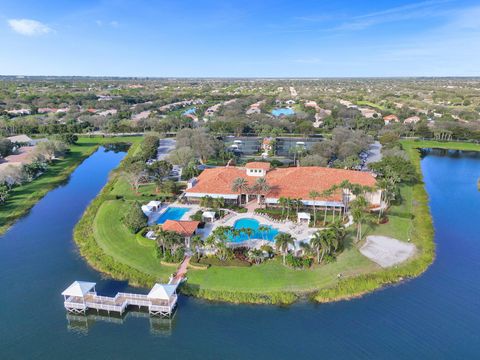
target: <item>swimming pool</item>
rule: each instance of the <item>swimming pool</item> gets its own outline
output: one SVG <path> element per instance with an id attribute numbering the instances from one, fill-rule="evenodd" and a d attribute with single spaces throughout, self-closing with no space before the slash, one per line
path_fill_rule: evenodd
<path id="1" fill-rule="evenodd" d="M 188 115 L 197 113 L 196 112 L 196 108 L 194 107 L 192 108 L 191 108 L 183 112 L 183 115 Z"/>
<path id="2" fill-rule="evenodd" d="M 295 114 L 295 111 L 291 108 L 278 108 L 271 111 L 272 115 L 273 115 L 276 117 L 282 116 L 282 115 L 286 116 L 290 116 Z"/>
<path id="3" fill-rule="evenodd" d="M 166 222 L 168 220 L 180 220 L 183 216 L 184 214 L 190 210 L 190 208 L 178 207 L 170 207 L 157 219 L 156 223 L 158 224 L 162 224 Z"/>
<path id="4" fill-rule="evenodd" d="M 278 229 L 265 225 L 259 223 L 256 219 L 250 218 L 245 218 L 235 221 L 233 228 L 236 230 L 251 228 L 253 232 L 250 238 L 247 234 L 243 233 L 236 236 L 230 236 L 230 242 L 241 242 L 252 239 L 261 239 L 270 241 L 274 242 L 275 236 L 279 233 Z M 258 227 L 263 225 L 268 227 L 268 231 L 260 231 Z"/>

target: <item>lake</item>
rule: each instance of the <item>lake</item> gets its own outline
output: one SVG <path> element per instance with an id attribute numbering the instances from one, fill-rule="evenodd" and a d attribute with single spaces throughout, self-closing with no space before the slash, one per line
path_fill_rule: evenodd
<path id="1" fill-rule="evenodd" d="M 151 319 L 143 313 L 130 312 L 124 319 L 112 317 L 67 318 L 60 292 L 74 280 L 96 281 L 98 293 L 110 295 L 119 290 L 129 290 L 124 283 L 104 279 L 78 256 L 72 238 L 72 230 L 85 208 L 105 183 L 109 172 L 118 165 L 125 153 L 105 152 L 102 148 L 80 165 L 66 184 L 52 191 L 33 208 L 29 215 L 18 222 L 0 240 L 0 359 L 123 359 L 127 358 L 220 359 L 260 358 L 265 359 L 306 358 L 353 359 L 478 358 L 480 352 L 480 241 L 478 221 L 480 217 L 480 193 L 477 189 L 477 180 L 480 175 L 480 155 L 450 151 L 432 151 L 426 154 L 421 163 L 431 204 L 436 232 L 437 260 L 423 276 L 355 300 L 329 304 L 299 303 L 287 308 L 268 306 L 218 304 L 181 296 L 177 313 L 173 321 Z"/>

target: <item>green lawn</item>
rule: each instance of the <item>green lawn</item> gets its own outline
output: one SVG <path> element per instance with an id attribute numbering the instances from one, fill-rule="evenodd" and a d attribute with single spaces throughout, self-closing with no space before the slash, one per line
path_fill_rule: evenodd
<path id="1" fill-rule="evenodd" d="M 162 266 L 155 255 L 155 243 L 139 242 L 134 234 L 130 233 L 128 229 L 122 223 L 121 218 L 126 206 L 125 202 L 118 200 L 108 200 L 101 205 L 95 217 L 94 224 L 94 235 L 97 243 L 105 253 L 113 257 L 117 260 L 144 273 L 155 276 L 156 278 L 166 282 L 170 274 L 176 270 L 175 267 L 167 266 Z"/>
<path id="2" fill-rule="evenodd" d="M 383 106 L 379 105 L 369 101 L 357 101 L 356 104 L 360 106 L 367 106 L 378 109 L 379 110 L 384 111 L 388 109 Z"/>
<path id="3" fill-rule="evenodd" d="M 415 151 L 421 148 L 435 148 L 456 150 L 475 151 L 480 151 L 480 144 L 464 142 L 447 142 L 428 140 L 401 140 L 402 147 L 408 152 Z"/>
<path id="4" fill-rule="evenodd" d="M 27 184 L 16 187 L 10 192 L 10 196 L 6 203 L 1 206 L 0 217 L 0 234 L 6 232 L 11 225 L 19 218 L 24 215 L 42 198 L 51 190 L 63 183 L 78 165 L 95 151 L 98 146 L 102 144 L 120 142 L 138 142 L 140 138 L 126 137 L 107 138 L 97 137 L 93 138 L 81 137 L 77 144 L 71 146 L 70 150 L 64 158 L 53 162 L 42 176 Z"/>
<path id="5" fill-rule="evenodd" d="M 251 293 L 286 292 L 302 293 L 315 291 L 321 288 L 333 286 L 339 281 L 337 276 L 340 272 L 345 277 L 353 276 L 378 269 L 376 265 L 361 255 L 355 247 L 351 246 L 340 254 L 337 261 L 326 265 L 316 266 L 308 270 L 295 270 L 284 266 L 281 262 L 281 256 L 260 265 L 256 265 L 249 267 L 218 267 L 213 266 L 207 270 L 189 271 L 188 280 L 189 285 L 196 286 L 203 290 L 220 291 L 234 291 Z"/>

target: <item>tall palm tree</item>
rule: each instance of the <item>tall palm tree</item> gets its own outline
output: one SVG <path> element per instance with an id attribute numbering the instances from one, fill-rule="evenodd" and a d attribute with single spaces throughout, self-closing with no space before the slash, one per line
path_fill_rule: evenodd
<path id="1" fill-rule="evenodd" d="M 258 230 L 261 234 L 262 235 L 262 239 L 265 240 L 264 234 L 265 235 L 270 229 L 270 227 L 265 225 L 260 225 L 258 228 Z"/>
<path id="2" fill-rule="evenodd" d="M 353 219 L 357 226 L 356 241 L 357 243 L 362 237 L 362 225 L 370 220 L 371 216 L 368 212 L 368 202 L 363 195 L 359 195 L 356 199 L 351 202 L 351 212 Z"/>
<path id="3" fill-rule="evenodd" d="M 333 191 L 332 189 L 327 189 L 321 193 L 322 197 L 325 197 L 326 201 L 332 195 Z M 326 224 L 327 220 L 327 215 L 328 207 L 325 203 L 324 208 L 324 225 Z"/>
<path id="4" fill-rule="evenodd" d="M 250 241 L 251 237 L 254 233 L 253 229 L 249 228 L 245 228 L 244 231 Z"/>
<path id="5" fill-rule="evenodd" d="M 289 219 L 290 211 L 293 204 L 293 200 L 291 198 L 287 197 L 286 200 L 286 205 L 287 215 L 287 219 Z"/>
<path id="6" fill-rule="evenodd" d="M 285 266 L 285 260 L 289 245 L 294 245 L 294 239 L 291 234 L 285 233 L 280 233 L 276 235 L 275 240 L 275 245 L 277 249 L 278 250 L 282 252 L 283 258 L 283 263 Z"/>
<path id="7" fill-rule="evenodd" d="M 313 198 L 313 204 L 314 222 L 314 226 L 316 226 L 316 200 L 320 197 L 320 193 L 319 192 L 315 190 L 311 190 L 309 193 L 309 196 L 312 200 Z"/>
<path id="8" fill-rule="evenodd" d="M 336 235 L 331 228 L 320 230 L 315 233 L 310 241 L 311 246 L 316 250 L 317 256 L 317 263 L 321 263 L 325 254 L 330 254 L 333 249 L 338 247 L 338 244 L 336 240 Z"/>
<path id="9" fill-rule="evenodd" d="M 239 177 L 235 179 L 234 178 L 232 185 L 232 191 L 237 192 L 241 195 L 243 194 L 241 193 L 248 193 L 249 189 L 248 181 L 244 178 Z M 240 206 L 241 204 L 241 199 L 240 201 Z M 247 201 L 248 203 L 248 198 Z"/>
<path id="10" fill-rule="evenodd" d="M 199 235 L 195 235 L 191 237 L 190 242 L 190 247 L 194 252 L 195 256 L 197 253 L 198 255 L 199 249 L 203 244 L 201 237 Z"/>
<path id="11" fill-rule="evenodd" d="M 261 177 L 257 179 L 253 187 L 253 190 L 256 192 L 257 196 L 260 195 L 264 195 L 268 193 L 271 189 L 271 187 L 268 183 L 265 177 Z"/>
<path id="12" fill-rule="evenodd" d="M 283 219 L 285 208 L 286 210 L 288 199 L 284 197 L 280 197 L 278 201 L 278 204 L 281 206 L 282 210 L 282 217 Z"/>

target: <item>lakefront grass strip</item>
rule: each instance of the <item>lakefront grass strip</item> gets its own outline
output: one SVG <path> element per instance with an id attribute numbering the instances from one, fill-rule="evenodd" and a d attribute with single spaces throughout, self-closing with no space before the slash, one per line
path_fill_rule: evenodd
<path id="1" fill-rule="evenodd" d="M 80 137 L 76 144 L 70 146 L 69 151 L 64 158 L 55 161 L 49 165 L 47 171 L 38 178 L 29 183 L 15 187 L 11 190 L 9 199 L 3 206 L 0 216 L 0 235 L 6 232 L 13 223 L 20 218 L 28 213 L 33 206 L 51 190 L 65 182 L 73 171 L 102 144 L 123 142 L 127 142 L 131 141 L 132 137 L 116 137 L 112 138 L 94 137 Z"/>

